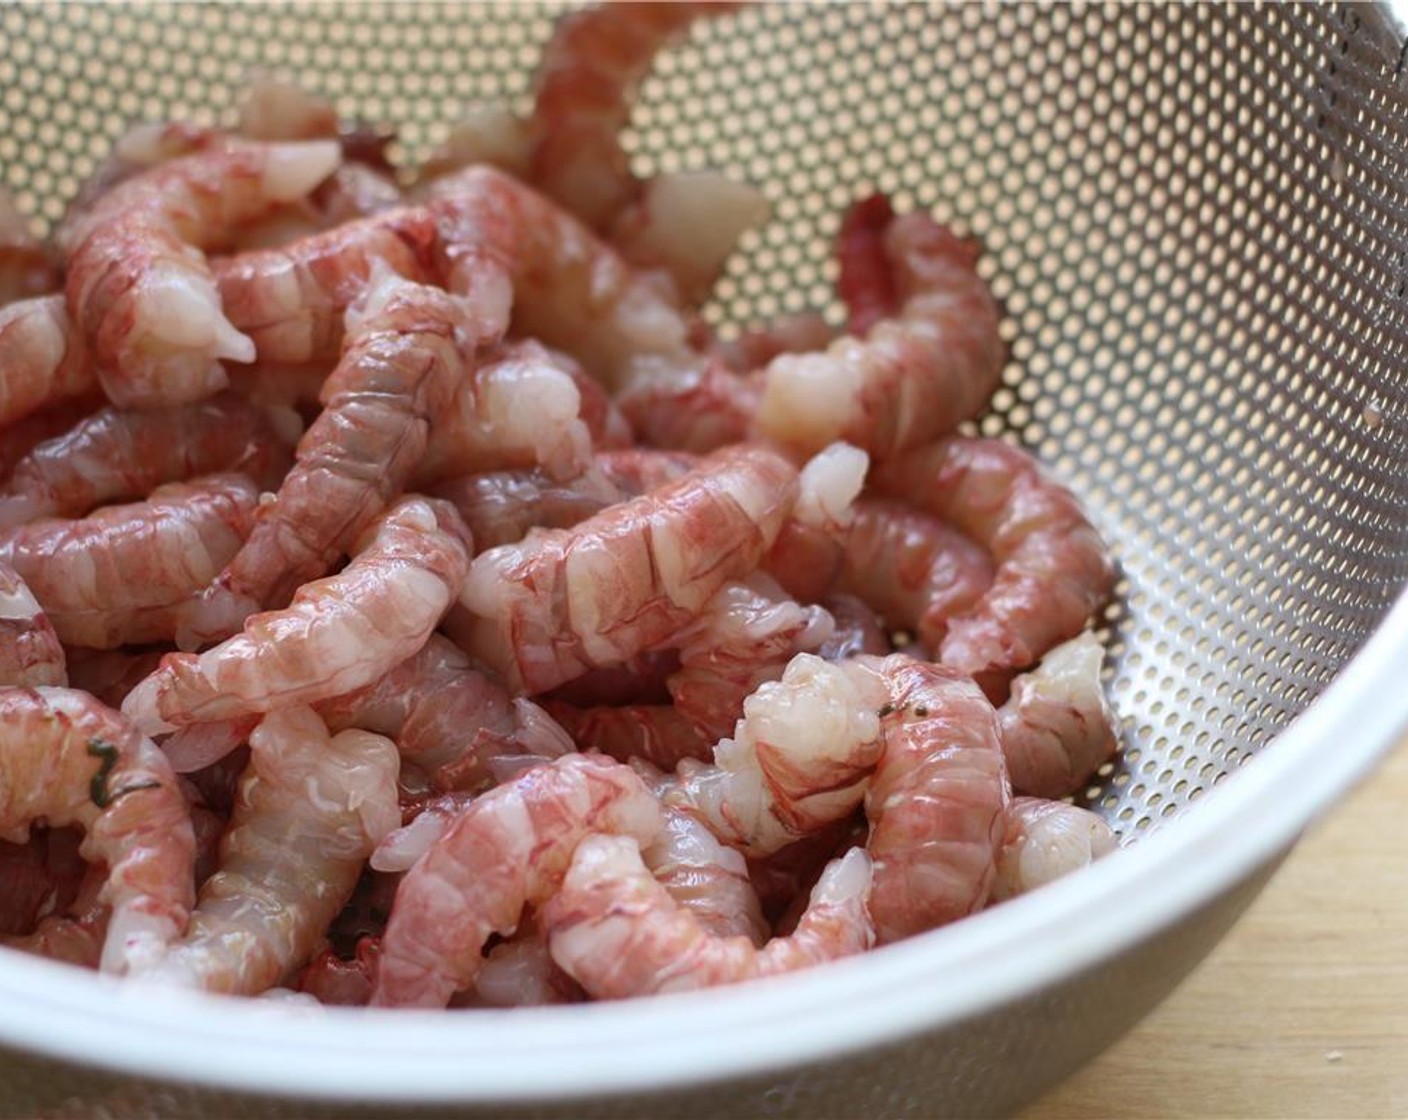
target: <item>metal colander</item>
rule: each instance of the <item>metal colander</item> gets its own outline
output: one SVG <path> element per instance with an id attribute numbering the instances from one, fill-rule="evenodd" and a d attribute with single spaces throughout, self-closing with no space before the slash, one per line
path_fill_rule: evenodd
<path id="1" fill-rule="evenodd" d="M 1408 368 L 1408 57 L 1383 9 L 1357 6 L 775 6 L 703 23 L 646 81 L 628 138 L 639 173 L 710 165 L 762 185 L 775 215 L 731 263 L 707 314 L 725 332 L 781 312 L 820 307 L 839 322 L 829 241 L 846 203 L 876 188 L 982 239 L 982 270 L 1004 305 L 1011 360 L 981 431 L 1026 445 L 1081 495 L 1118 556 L 1123 577 L 1109 615 L 1109 686 L 1126 748 L 1084 795 L 1129 840 L 1158 829 L 1263 750 L 1321 694 L 1384 619 L 1408 572 L 1408 485 L 1403 371 Z M 333 98 L 344 115 L 399 127 L 399 160 L 420 159 L 468 104 L 524 101 L 532 68 L 558 9 L 523 5 L 58 6 L 0 10 L 0 172 L 24 209 L 48 224 L 133 118 L 225 122 L 252 69 L 280 71 Z M 1109 1041 L 1171 987 L 1226 928 L 1269 871 L 1270 852 L 1162 929 L 1133 934 L 1092 967 L 1066 969 L 960 1014 L 937 991 L 927 1025 L 810 1066 L 796 1053 L 774 1074 L 740 1062 L 677 1078 L 718 1084 L 687 1093 L 658 1079 L 584 1085 L 568 1112 L 805 1115 L 970 1113 L 1011 1108 Z M 71 1071 L 11 1054 L 0 1071 L 19 1109 L 57 1115 L 309 1114 L 311 1107 Z M 487 1093 L 405 1089 L 406 1098 L 525 1101 L 559 1094 L 539 1084 Z M 914 949 L 916 985 L 942 972 L 943 930 Z M 283 1091 L 337 1092 L 313 1072 L 269 1083 Z M 656 1092 L 638 1101 L 595 1096 L 630 1086 Z M 38 1046 L 10 1025 L 3 1037 Z"/>

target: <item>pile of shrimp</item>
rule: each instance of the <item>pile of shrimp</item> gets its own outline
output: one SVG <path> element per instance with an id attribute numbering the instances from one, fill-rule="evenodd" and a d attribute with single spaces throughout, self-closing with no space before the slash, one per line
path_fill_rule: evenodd
<path id="1" fill-rule="evenodd" d="M 835 250 L 844 325 L 807 313 L 719 338 L 700 312 L 731 251 L 769 212 L 763 193 L 710 171 L 633 176 L 620 136 L 654 56 L 725 5 L 631 4 L 588 8 L 562 18 L 544 52 L 528 116 L 477 106 L 422 167 L 392 169 L 386 133 L 341 123 L 328 102 L 279 80 L 259 78 L 227 131 L 172 122 L 133 129 L 43 243 L 8 204 L 0 213 L 0 925 L 4 945 L 147 982 L 225 993 L 377 1007 L 495 1007 L 628 997 L 760 978 L 843 957 L 946 925 L 1083 867 L 1116 846 L 1104 820 L 1073 802 L 1118 747 L 1093 628 L 1114 587 L 1113 561 L 1079 502 L 1018 445 L 970 435 L 1006 364 L 999 309 L 977 267 L 981 249 L 920 211 L 897 214 L 883 195 L 860 195 L 841 219 Z"/>

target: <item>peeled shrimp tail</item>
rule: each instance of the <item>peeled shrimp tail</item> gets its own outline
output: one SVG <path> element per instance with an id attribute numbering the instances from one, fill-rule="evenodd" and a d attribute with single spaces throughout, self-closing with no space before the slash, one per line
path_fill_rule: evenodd
<path id="1" fill-rule="evenodd" d="M 635 843 L 627 837 L 590 836 L 579 845 L 562 887 L 541 913 L 553 958 L 595 998 L 624 998 L 646 994 L 697 989 L 796 970 L 864 951 L 873 944 L 874 936 L 865 902 L 870 882 L 870 863 L 860 848 L 829 866 L 814 890 L 807 911 L 790 937 L 774 939 L 760 950 L 744 936 L 722 937 L 711 935 L 691 911 L 675 903 L 645 867 Z"/>
<path id="2" fill-rule="evenodd" d="M 1062 802 L 1030 797 L 1015 797 L 1007 808 L 1003 843 L 999 853 L 991 901 L 998 902 L 1026 893 L 1084 867 L 1114 851 L 1117 846 L 1115 835 L 1107 823 L 1093 812 Z"/>
<path id="3" fill-rule="evenodd" d="M 8 564 L 0 562 L 0 686 L 12 687 L 63 686 L 68 685 L 65 651 L 53 626 L 18 573 Z"/>

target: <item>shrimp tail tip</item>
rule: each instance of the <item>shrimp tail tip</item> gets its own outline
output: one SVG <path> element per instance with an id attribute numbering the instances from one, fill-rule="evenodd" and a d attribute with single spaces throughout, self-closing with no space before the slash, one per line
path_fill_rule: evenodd
<path id="1" fill-rule="evenodd" d="M 265 186 L 269 196 L 276 201 L 291 202 L 304 196 L 331 174 L 341 163 L 341 150 L 337 140 L 271 143 L 264 175 Z"/>
<path id="2" fill-rule="evenodd" d="M 166 733 L 175 730 L 175 726 L 162 719 L 159 713 L 159 696 L 160 684 L 155 674 L 148 676 L 135 686 L 124 700 L 122 706 L 122 713 L 130 719 L 142 734 L 149 736 Z"/>

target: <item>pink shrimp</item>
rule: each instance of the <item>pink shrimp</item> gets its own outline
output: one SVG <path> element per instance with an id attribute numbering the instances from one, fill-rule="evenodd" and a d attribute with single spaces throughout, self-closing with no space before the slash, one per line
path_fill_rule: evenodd
<path id="1" fill-rule="evenodd" d="M 370 1000 L 380 947 L 379 938 L 365 937 L 358 941 L 352 958 L 344 959 L 331 949 L 326 949 L 314 957 L 298 976 L 295 986 L 298 991 L 308 993 L 325 1005 L 348 1006 L 365 1006 Z"/>
<path id="2" fill-rule="evenodd" d="M 832 822 L 768 855 L 747 859 L 749 877 L 766 919 L 775 930 L 785 932 L 796 925 L 783 926 L 784 920 L 799 918 L 798 905 L 804 906 L 823 869 L 830 860 L 864 844 L 865 834 L 863 825 L 858 825 L 857 818 L 863 821 L 863 814 L 859 808 L 851 815 Z"/>
<path id="3" fill-rule="evenodd" d="M 68 684 L 65 651 L 53 626 L 21 577 L 10 565 L 0 561 L 0 687 L 64 686 Z"/>
<path id="4" fill-rule="evenodd" d="M 571 741 L 535 704 L 513 697 L 492 678 L 472 668 L 469 658 L 445 638 L 433 634 L 420 650 L 368 686 L 318 704 L 319 713 L 333 730 L 356 727 L 394 738 L 404 763 L 418 766 L 429 778 L 432 789 L 482 792 L 503 779 L 506 768 L 549 760 L 571 751 Z"/>
<path id="5" fill-rule="evenodd" d="M 159 750 L 120 715 L 84 693 L 62 688 L 0 689 L 0 839 L 23 841 L 32 822 L 42 821 L 53 827 L 77 826 L 86 834 L 80 853 L 91 863 L 107 865 L 101 900 L 112 909 L 101 959 L 104 971 L 121 972 L 138 967 L 186 928 L 193 900 L 194 837 L 186 804 L 171 770 Z"/>
<path id="6" fill-rule="evenodd" d="M 1003 750 L 1014 790 L 1039 797 L 1059 798 L 1078 791 L 1102 763 L 1118 750 L 1113 717 L 1101 685 L 1102 646 L 1089 631 L 1052 649 L 1033 670 L 1013 680 L 1011 696 L 998 712 Z"/>
<path id="7" fill-rule="evenodd" d="M 320 719 L 307 707 L 293 707 L 268 715 L 251 736 L 251 766 L 241 782 L 232 818 L 221 843 L 219 868 L 201 887 L 187 933 L 138 976 L 155 981 L 219 992 L 254 995 L 280 983 L 287 974 L 307 963 L 331 922 L 350 897 L 368 855 L 399 820 L 395 788 L 397 756 L 392 743 L 380 736 L 351 729 L 331 737 Z"/>
<path id="8" fill-rule="evenodd" d="M 812 603 L 832 591 L 839 581 L 845 556 L 845 545 L 855 519 L 854 505 L 864 483 L 869 460 L 865 453 L 847 444 L 838 442 L 806 462 L 799 476 L 799 495 L 791 518 L 785 523 L 765 561 L 766 568 L 791 596 Z"/>
<path id="9" fill-rule="evenodd" d="M 793 934 L 758 948 L 745 936 L 721 937 L 710 934 L 694 914 L 676 903 L 650 875 L 632 838 L 592 835 L 579 844 L 561 888 L 541 913 L 553 958 L 595 998 L 619 998 L 708 987 L 794 971 L 864 951 L 874 944 L 874 932 L 865 904 L 872 871 L 864 850 L 855 849 L 829 866 L 812 892 L 810 904 Z"/>
<path id="10" fill-rule="evenodd" d="M 142 726 L 159 732 L 190 723 L 217 721 L 335 697 L 372 682 L 425 644 L 464 578 L 468 560 L 462 525 L 451 507 L 424 499 L 406 497 L 374 523 L 355 547 L 352 561 L 340 574 L 302 586 L 288 609 L 252 616 L 238 635 L 200 654 L 167 654 L 156 671 L 127 697 L 123 709 Z"/>
<path id="11" fill-rule="evenodd" d="M 82 338 L 68 314 L 62 295 L 21 300 L 0 309 L 0 429 L 41 410 L 64 402 L 93 395 L 98 387 L 98 374 Z"/>
<path id="12" fill-rule="evenodd" d="M 82 520 L 42 520 L 0 533 L 0 562 L 8 563 L 19 573 L 47 614 L 62 642 L 102 649 L 172 639 L 204 587 L 215 577 L 250 531 L 258 500 L 258 489 L 244 476 L 227 474 L 158 487 L 145 502 L 103 507 Z"/>
<path id="13" fill-rule="evenodd" d="M 907 499 L 954 526 L 988 551 L 996 566 L 993 584 L 971 609 L 949 619 L 940 649 L 940 660 L 998 692 L 1014 671 L 1031 665 L 1056 644 L 1079 633 L 1113 589 L 1114 567 L 1104 544 L 1071 492 L 1046 478 L 1030 454 L 1000 441 L 954 437 L 917 450 L 883 465 L 872 475 L 875 487 L 886 494 Z"/>
<path id="14" fill-rule="evenodd" d="M 117 185 L 162 164 L 197 152 L 219 142 L 222 134 L 216 129 L 181 121 L 137 123 L 118 137 L 109 153 L 80 187 L 77 195 L 69 204 L 53 236 L 57 244 L 65 246 L 72 237 L 72 231 L 83 224 L 96 205 Z"/>
<path id="15" fill-rule="evenodd" d="M 640 778 L 627 767 L 601 758 L 574 754 L 532 769 L 476 800 L 405 876 L 398 890 L 384 938 L 373 1006 L 444 1007 L 454 992 L 471 985 L 481 965 L 481 950 L 489 935 L 513 932 L 525 905 L 541 904 L 557 887 L 579 840 L 591 832 L 622 833 L 648 844 L 663 825 L 658 804 Z"/>
<path id="16" fill-rule="evenodd" d="M 545 932 L 536 920 L 531 920 L 511 937 L 499 943 L 486 954 L 473 985 L 474 997 L 471 1006 L 505 1007 L 546 1006 L 583 1001 L 587 997 L 579 985 L 554 962 L 549 952 Z M 465 1006 L 461 999 L 454 999 L 450 1006 Z"/>
<path id="17" fill-rule="evenodd" d="M 750 879 L 746 861 L 740 852 L 721 843 L 705 824 L 687 812 L 666 807 L 662 832 L 639 853 L 645 867 L 675 903 L 692 914 L 708 935 L 716 937 L 742 937 L 759 947 L 766 942 L 769 930 Z"/>
<path id="18" fill-rule="evenodd" d="M 437 288 L 414 284 L 384 271 L 349 314 L 351 328 L 341 361 L 323 387 L 324 409 L 298 444 L 294 466 L 280 486 L 274 501 L 264 505 L 249 539 L 209 591 L 193 632 L 203 639 L 224 636 L 256 609 L 282 607 L 302 583 L 325 574 L 358 536 L 403 489 L 427 445 L 431 419 L 442 413 L 471 359 L 475 340 L 460 303 Z"/>
<path id="19" fill-rule="evenodd" d="M 194 404 L 137 412 L 105 408 L 79 422 L 65 434 L 40 444 L 16 464 L 7 483 L 0 490 L 0 530 L 45 517 L 78 517 L 105 503 L 143 498 L 158 485 L 221 471 L 242 472 L 263 489 L 277 484 L 291 461 L 288 445 L 266 415 L 231 393 Z"/>
<path id="20" fill-rule="evenodd" d="M 848 309 L 847 330 L 853 335 L 863 339 L 874 325 L 897 312 L 901 304 L 901 295 L 887 256 L 885 234 L 896 218 L 887 196 L 875 194 L 855 202 L 844 215 L 837 238 L 836 255 L 839 266 L 836 290 Z"/>
<path id="21" fill-rule="evenodd" d="M 91 970 L 98 970 L 102 964 L 105 944 L 113 910 L 104 899 L 107 877 L 105 869 L 97 865 L 83 864 L 76 877 L 76 894 L 59 910 L 46 914 L 26 933 L 3 939 L 2 943 L 10 948 Z"/>
<path id="22" fill-rule="evenodd" d="M 884 751 L 866 794 L 866 813 L 871 826 L 867 847 L 875 866 L 870 903 L 879 941 L 886 944 L 970 914 L 985 905 L 994 880 L 1010 791 L 1002 756 L 995 712 L 974 682 L 944 667 L 895 655 L 877 665 L 890 686 L 890 701 L 884 720 Z"/>
<path id="23" fill-rule="evenodd" d="M 527 122 L 508 107 L 499 105 L 473 105 L 452 124 L 444 139 L 415 170 L 416 184 L 422 185 L 472 165 L 488 165 L 504 171 L 518 179 L 527 179 L 530 141 Z"/>
<path id="24" fill-rule="evenodd" d="M 857 663 L 833 664 L 805 652 L 794 657 L 779 680 L 761 685 L 743 704 L 743 715 L 730 739 L 722 739 L 715 745 L 713 766 L 682 761 L 664 802 L 699 816 L 721 840 L 753 857 L 767 855 L 853 812 L 865 795 L 866 782 L 882 751 L 880 711 L 888 696 L 884 683 L 872 668 Z"/>
<path id="25" fill-rule="evenodd" d="M 459 598 L 464 613 L 450 618 L 451 633 L 466 650 L 502 675 L 511 688 L 533 693 L 551 688 L 591 668 L 619 661 L 658 644 L 694 616 L 725 581 L 750 572 L 775 538 L 795 494 L 795 470 L 786 461 L 765 450 L 745 447 L 721 452 L 675 483 L 608 510 L 571 529 L 532 534 L 522 543 L 491 550 L 476 557 Z"/>
<path id="26" fill-rule="evenodd" d="M 212 394 L 227 383 L 218 359 L 250 362 L 255 356 L 254 344 L 231 325 L 222 312 L 218 290 L 198 248 L 217 245 L 230 230 L 312 190 L 335 168 L 340 158 L 336 143 L 265 144 L 225 139 L 122 181 L 61 230 L 60 245 L 68 261 L 66 293 L 71 311 L 91 345 L 105 390 L 116 405 L 133 406 L 184 403 Z"/>
<path id="27" fill-rule="evenodd" d="M 225 314 L 236 328 L 253 341 L 257 360 L 262 364 L 291 366 L 333 364 L 343 344 L 346 311 L 368 286 L 377 264 L 411 281 L 422 283 L 432 279 L 436 229 L 433 215 L 421 209 L 400 209 L 350 222 L 276 247 L 211 261 Z"/>
<path id="28" fill-rule="evenodd" d="M 498 470 L 541 466 L 551 478 L 571 479 L 583 473 L 592 453 L 592 435 L 581 416 L 583 399 L 569 367 L 576 364 L 531 340 L 505 344 L 460 378 L 447 406 L 435 415 L 426 449 L 413 476 L 413 484 L 422 485 L 450 477 Z"/>
<path id="29" fill-rule="evenodd" d="M 1008 806 L 1003 841 L 998 854 L 996 875 L 991 896 L 994 903 L 1027 893 L 1086 866 L 1114 851 L 1117 846 L 1115 834 L 1103 819 L 1091 811 L 1061 802 L 1034 797 L 1015 797 Z"/>
<path id="30" fill-rule="evenodd" d="M 583 708 L 559 701 L 547 701 L 545 709 L 567 732 L 581 749 L 597 751 L 622 762 L 644 761 L 664 770 L 673 770 L 685 758 L 707 761 L 712 757 L 713 743 L 699 733 L 693 722 L 670 704 L 633 704 L 621 706 L 596 706 Z"/>
<path id="31" fill-rule="evenodd" d="M 724 367 L 719 360 L 702 360 L 692 365 L 667 367 L 659 376 L 638 379 L 618 393 L 617 400 L 624 415 L 643 441 L 653 446 L 702 453 L 727 444 L 744 441 L 752 435 L 764 388 L 763 375 L 755 370 L 741 376 Z"/>
<path id="32" fill-rule="evenodd" d="M 863 340 L 848 334 L 818 353 L 781 355 L 768 364 L 763 374 L 765 389 L 755 417 L 760 434 L 800 453 L 811 453 L 837 440 L 852 442 L 880 461 L 949 433 L 982 410 L 999 382 L 1005 349 L 998 332 L 999 310 L 984 281 L 974 272 L 972 248 L 921 212 L 895 219 L 884 232 L 886 253 L 904 301 L 896 315 L 875 324 Z"/>
<path id="33" fill-rule="evenodd" d="M 26 220 L 16 207 L 8 191 L 0 187 L 0 306 L 55 290 L 60 282 L 55 260 L 51 249 L 31 233 Z"/>
<path id="34" fill-rule="evenodd" d="M 426 488 L 426 494 L 449 501 L 461 515 L 480 551 L 520 541 L 532 528 L 565 530 L 602 511 L 621 498 L 618 490 L 600 472 L 590 468 L 576 479 L 561 482 L 539 469 L 506 470 L 451 478 Z"/>
<path id="35" fill-rule="evenodd" d="M 95 386 L 95 393 L 49 407 L 16 421 L 0 430 L 0 479 L 8 478 L 15 465 L 41 444 L 63 434 L 103 406 L 104 402 Z"/>

